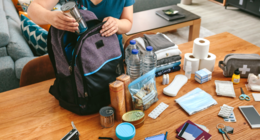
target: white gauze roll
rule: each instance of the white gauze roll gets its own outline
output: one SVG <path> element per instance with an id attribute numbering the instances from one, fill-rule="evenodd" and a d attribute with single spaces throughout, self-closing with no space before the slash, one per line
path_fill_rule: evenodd
<path id="1" fill-rule="evenodd" d="M 209 48 L 210 42 L 207 40 L 202 38 L 198 38 L 194 40 L 193 47 L 193 54 L 195 58 L 202 59 L 206 58 L 209 52 Z"/>
<path id="2" fill-rule="evenodd" d="M 200 59 L 199 70 L 203 69 L 204 68 L 208 69 L 209 71 L 213 72 L 215 64 L 216 56 L 214 54 L 210 53 L 208 53 L 207 57 L 203 59 Z"/>
<path id="3" fill-rule="evenodd" d="M 184 56 L 184 62 L 183 69 L 185 72 L 186 61 L 190 61 L 192 65 L 192 69 L 191 73 L 194 74 L 197 70 L 198 72 L 199 67 L 200 59 L 195 58 L 192 53 L 186 53 Z"/>

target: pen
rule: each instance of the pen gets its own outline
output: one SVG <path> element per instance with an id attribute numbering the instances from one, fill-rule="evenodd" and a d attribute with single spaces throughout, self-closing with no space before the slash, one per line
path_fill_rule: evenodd
<path id="1" fill-rule="evenodd" d="M 166 131 L 164 140 L 166 140 L 168 132 Z"/>

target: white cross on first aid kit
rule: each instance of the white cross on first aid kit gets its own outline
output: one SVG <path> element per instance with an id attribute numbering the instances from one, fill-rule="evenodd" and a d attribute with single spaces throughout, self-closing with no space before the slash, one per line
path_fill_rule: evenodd
<path id="1" fill-rule="evenodd" d="M 239 68 L 239 71 L 243 72 L 242 73 L 242 74 L 246 74 L 246 72 L 250 72 L 250 68 L 247 68 L 247 65 L 243 65 L 243 68 Z"/>

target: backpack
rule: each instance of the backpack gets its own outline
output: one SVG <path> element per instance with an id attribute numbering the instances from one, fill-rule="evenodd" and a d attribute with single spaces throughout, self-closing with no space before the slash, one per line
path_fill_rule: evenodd
<path id="1" fill-rule="evenodd" d="M 116 34 L 108 37 L 102 37 L 100 33 L 103 23 L 102 21 L 98 20 L 94 13 L 86 10 L 80 10 L 82 17 L 86 22 L 88 29 L 79 36 L 77 34 L 65 31 L 52 27 L 49 30 L 47 42 L 48 53 L 53 66 L 56 78 L 55 82 L 50 88 L 49 92 L 59 101 L 60 106 L 70 111 L 80 115 L 84 115 L 96 113 L 101 108 L 110 104 L 109 83 L 115 81 L 118 76 L 125 72 L 124 71 L 122 55 L 118 39 Z"/>

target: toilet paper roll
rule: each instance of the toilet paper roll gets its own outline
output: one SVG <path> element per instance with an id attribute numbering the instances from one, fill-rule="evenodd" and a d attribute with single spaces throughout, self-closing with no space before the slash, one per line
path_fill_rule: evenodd
<path id="1" fill-rule="evenodd" d="M 209 52 L 209 48 L 210 42 L 207 40 L 202 38 L 198 38 L 194 40 L 193 47 L 193 54 L 195 58 L 202 59 L 206 58 Z"/>
<path id="2" fill-rule="evenodd" d="M 216 56 L 214 54 L 210 53 L 208 53 L 207 57 L 203 59 L 200 59 L 199 70 L 203 69 L 204 68 L 208 69 L 209 71 L 213 72 L 215 64 Z"/>
<path id="3" fill-rule="evenodd" d="M 194 74 L 197 70 L 198 72 L 199 67 L 200 59 L 195 58 L 192 53 L 186 53 L 184 56 L 184 62 L 183 69 L 185 72 L 186 61 L 190 61 L 192 65 L 192 69 L 191 67 L 192 70 L 191 73 Z"/>

